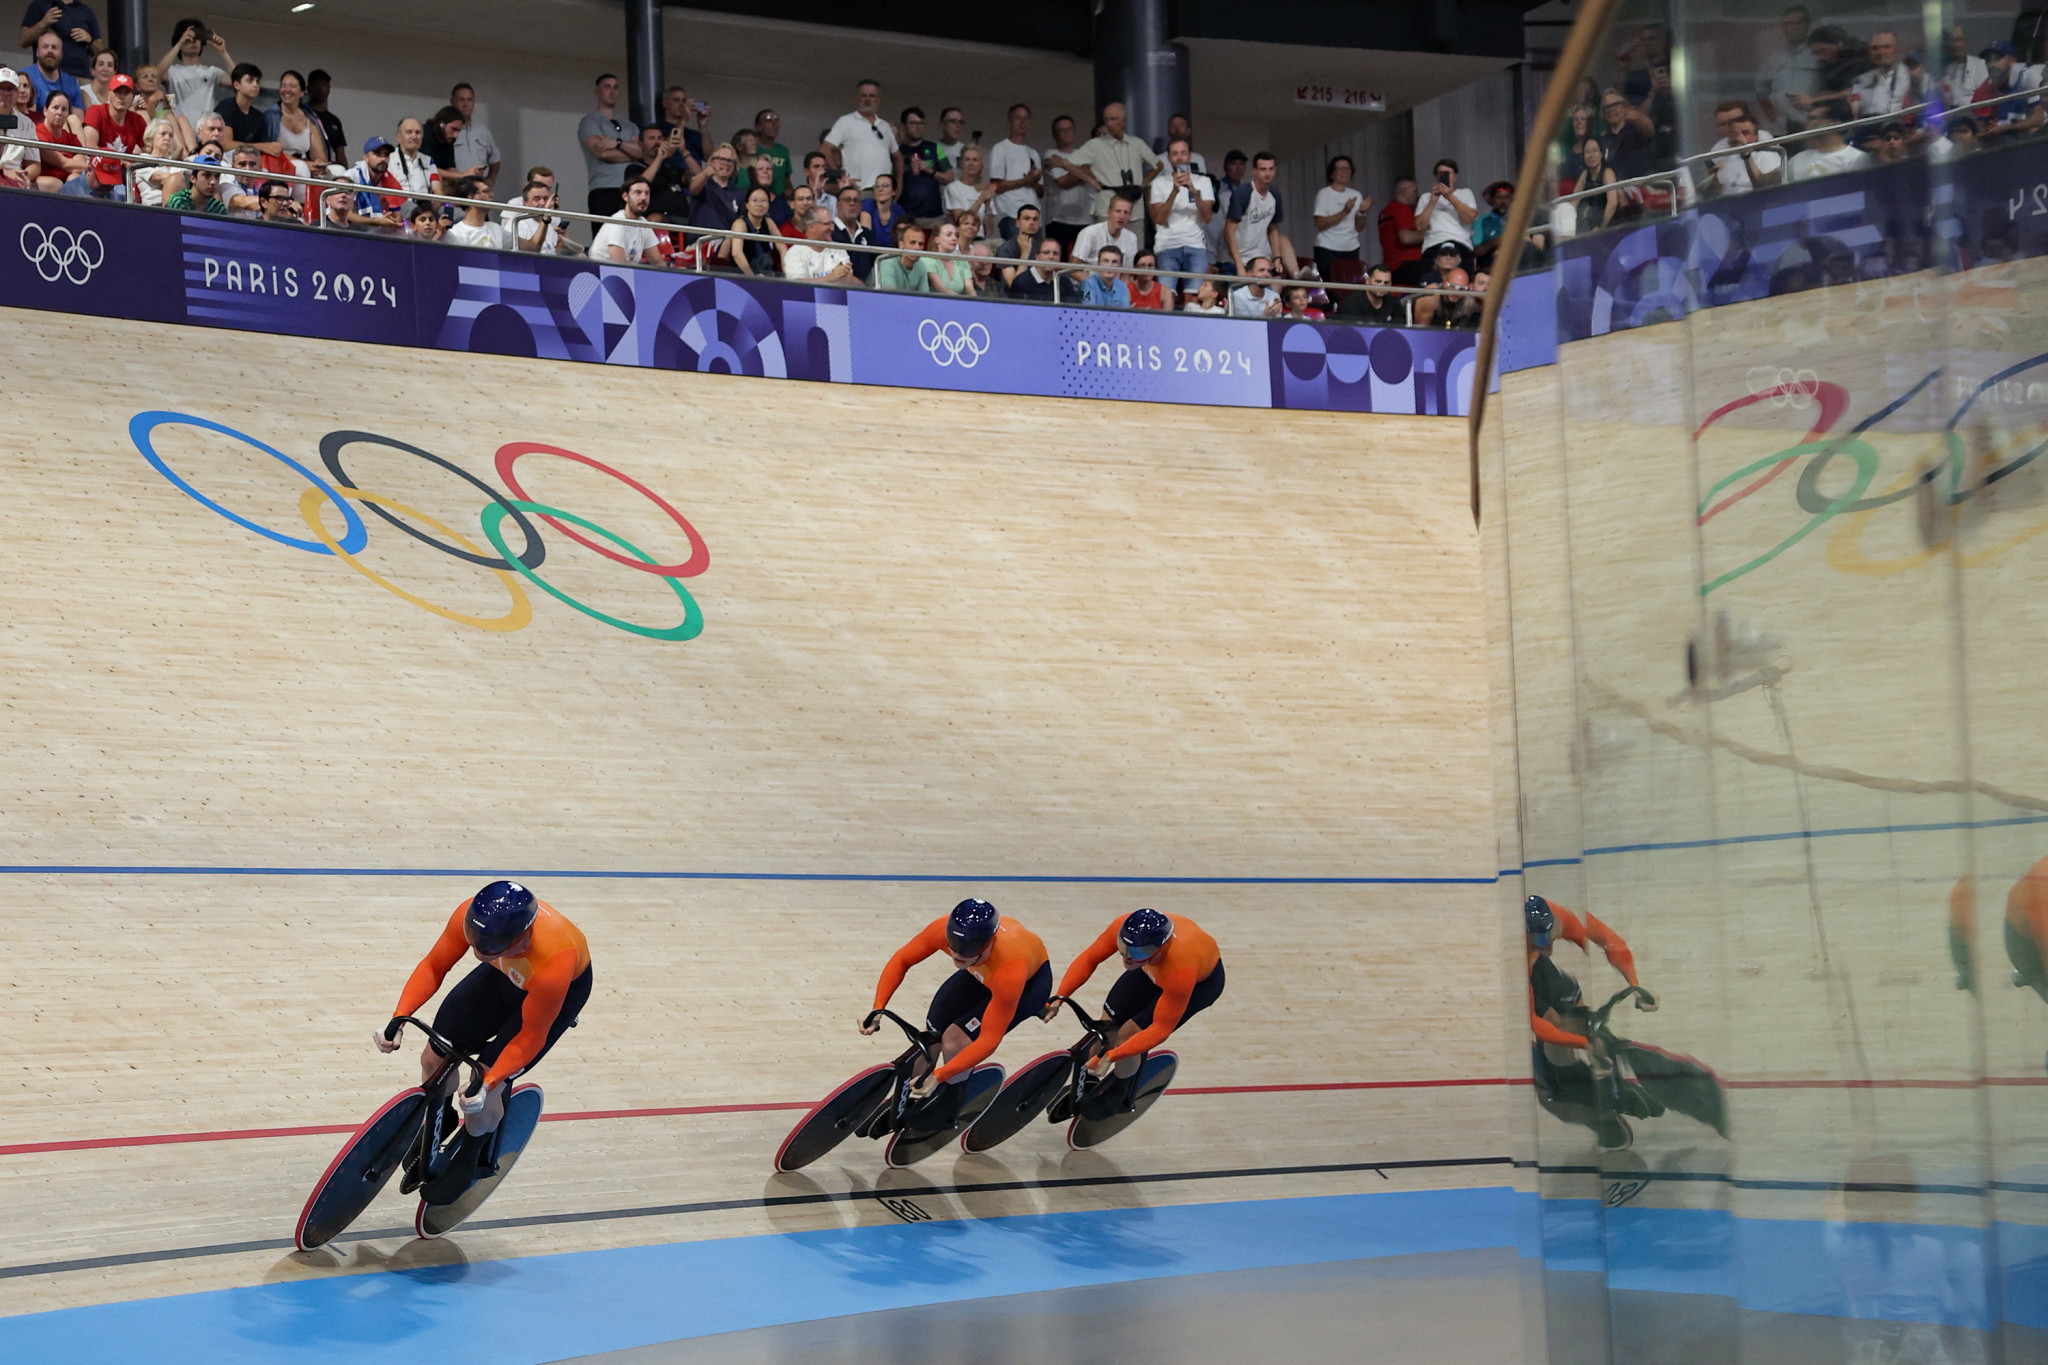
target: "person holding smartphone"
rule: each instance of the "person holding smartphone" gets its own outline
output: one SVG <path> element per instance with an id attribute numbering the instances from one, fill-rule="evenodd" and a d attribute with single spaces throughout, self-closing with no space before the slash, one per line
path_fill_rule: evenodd
<path id="1" fill-rule="evenodd" d="M 1450 243 L 1457 247 L 1462 267 L 1469 272 L 1475 266 L 1470 231 L 1480 214 L 1477 198 L 1471 190 L 1458 188 L 1459 169 L 1456 162 L 1447 158 L 1438 161 L 1433 168 L 1434 182 L 1415 211 L 1415 220 L 1424 225 L 1423 257 L 1428 260 L 1435 256 L 1440 245 Z"/>
<path id="2" fill-rule="evenodd" d="M 559 201 L 554 185 L 540 180 L 530 180 L 524 188 L 522 201 L 529 211 L 512 218 L 516 249 L 522 252 L 545 254 L 568 254 L 567 221 L 551 215 L 551 211 L 559 209 Z"/>

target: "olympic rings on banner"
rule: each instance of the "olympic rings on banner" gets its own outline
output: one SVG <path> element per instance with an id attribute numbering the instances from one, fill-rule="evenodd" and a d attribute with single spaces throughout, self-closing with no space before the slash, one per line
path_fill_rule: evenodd
<path id="1" fill-rule="evenodd" d="M 128 424 L 131 440 L 155 469 L 189 497 L 232 522 L 268 539 L 308 552 L 325 555 L 336 553 L 325 544 L 293 537 L 267 528 L 232 511 L 202 494 L 168 466 L 154 449 L 153 434 L 157 427 L 168 424 L 192 426 L 228 436 L 260 450 L 299 474 L 318 491 L 339 507 L 344 515 L 346 530 L 337 546 L 351 555 L 367 545 L 367 528 L 360 516 L 337 495 L 336 491 L 303 465 L 270 446 L 233 428 L 202 418 L 161 410 L 137 413 Z"/>
<path id="2" fill-rule="evenodd" d="M 497 451 L 497 465 L 517 496 L 511 498 L 454 462 L 407 443 L 371 432 L 336 429 L 319 440 L 322 461 L 341 487 L 331 486 L 299 461 L 241 431 L 201 417 L 161 410 L 137 413 L 129 423 L 130 437 L 150 464 L 186 496 L 237 525 L 292 548 L 335 557 L 388 592 L 445 620 L 496 633 L 518 631 L 533 620 L 532 600 L 521 577 L 579 613 L 630 634 L 663 641 L 688 641 L 703 633 L 703 610 L 679 579 L 702 574 L 709 566 L 709 549 L 700 534 L 672 504 L 636 479 L 596 459 L 559 447 L 518 441 Z M 259 450 L 298 473 L 309 485 L 299 497 L 299 512 L 314 539 L 292 537 L 239 515 L 199 491 L 167 464 L 154 448 L 153 433 L 162 425 L 187 425 L 226 436 Z M 530 501 L 513 475 L 513 463 L 523 454 L 550 454 L 589 466 L 634 490 L 664 512 L 685 533 L 691 552 L 681 563 L 663 564 L 618 533 L 561 507 Z M 496 574 L 512 600 L 508 612 L 495 618 L 471 615 L 431 602 L 383 577 L 357 558 L 368 542 L 368 525 L 355 503 L 428 547 Z M 549 558 L 542 532 L 528 514 L 603 557 L 667 581 L 682 605 L 683 620 L 675 626 L 644 626 L 606 614 L 568 595 L 534 572 Z M 413 455 L 456 475 L 484 495 L 480 523 L 495 556 L 453 527 L 394 498 L 358 487 L 341 463 L 341 451 L 355 443 L 379 445 Z M 323 499 L 341 510 L 345 529 L 338 540 L 323 522 Z M 506 542 L 503 525 L 508 516 L 519 525 L 526 543 L 516 556 Z"/>
<path id="3" fill-rule="evenodd" d="M 631 477 L 599 461 L 572 451 L 541 443 L 517 442 L 500 447 L 494 465 L 507 486 L 522 500 L 529 497 L 513 473 L 517 459 L 528 454 L 551 454 L 589 466 L 631 487 L 666 513 L 685 534 L 691 547 L 691 558 L 678 565 L 662 565 L 642 555 L 637 562 L 593 541 L 545 516 L 547 524 L 590 550 L 631 568 L 669 578 L 694 577 L 704 572 L 709 563 L 708 547 L 691 524 L 667 501 Z M 589 523 L 576 518 L 567 518 L 589 528 Z"/>
<path id="4" fill-rule="evenodd" d="M 387 591 L 442 618 L 492 632 L 518 631 L 532 620 L 531 600 L 513 574 L 498 566 L 491 569 L 503 582 L 512 598 L 512 608 L 503 617 L 487 618 L 464 614 L 428 601 L 396 585 L 371 570 L 352 554 L 342 551 L 321 523 L 318 490 L 308 488 L 300 497 L 300 512 L 315 535 L 349 566 Z M 485 560 L 474 543 L 430 516 L 384 496 L 350 486 L 341 496 L 360 501 L 376 510 L 384 508 L 413 517 L 470 550 L 468 558 L 488 564 L 497 562 Z"/>
<path id="5" fill-rule="evenodd" d="M 347 445 L 360 443 L 380 445 L 412 454 L 455 474 L 498 504 L 505 505 L 524 533 L 526 544 L 518 558 L 527 568 L 538 568 L 545 560 L 545 544 L 523 514 L 512 511 L 501 493 L 453 462 L 400 441 L 372 433 L 340 430 L 330 432 L 319 442 L 323 463 L 341 486 L 353 489 L 358 487 L 342 466 L 339 452 Z M 383 499 L 364 499 L 374 514 L 428 545 L 461 560 L 487 568 L 504 568 L 506 560 L 453 548 L 416 530 L 382 506 Z"/>
<path id="6" fill-rule="evenodd" d="M 659 640 L 688 641 L 701 633 L 704 624 L 700 608 L 676 575 L 663 575 L 684 605 L 684 621 L 675 627 L 661 628 L 642 626 L 605 614 L 573 598 L 546 581 L 509 554 L 500 528 L 507 511 L 494 503 L 482 509 L 482 526 L 487 539 L 529 580 L 544 591 L 575 610 L 621 630 Z M 514 509 L 536 513 L 553 526 L 558 518 L 569 521 L 606 538 L 637 557 L 641 565 L 654 565 L 656 561 L 624 538 L 588 520 L 549 506 L 523 500 L 512 502 Z"/>

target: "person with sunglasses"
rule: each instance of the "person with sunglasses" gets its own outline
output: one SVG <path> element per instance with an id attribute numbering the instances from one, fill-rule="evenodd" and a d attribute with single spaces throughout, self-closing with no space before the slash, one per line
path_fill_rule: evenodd
<path id="1" fill-rule="evenodd" d="M 269 223 L 290 224 L 299 222 L 302 216 L 292 194 L 292 186 L 280 181 L 265 181 L 261 186 L 257 195 L 262 220 Z"/>
<path id="2" fill-rule="evenodd" d="M 713 149 L 705 164 L 705 178 L 691 189 L 697 201 L 689 221 L 692 226 L 724 232 L 745 214 L 745 191 L 738 179 L 738 155 L 731 143 L 721 143 Z M 728 259 L 727 238 L 697 238 L 705 264 L 725 265 Z"/>
<path id="3" fill-rule="evenodd" d="M 1219 999 L 1225 987 L 1225 971 L 1217 941 L 1190 918 L 1142 908 L 1114 920 L 1070 965 L 1060 982 L 1056 997 L 1071 997 L 1085 985 L 1098 967 L 1113 955 L 1120 956 L 1124 969 L 1105 1000 L 1103 1019 L 1115 1029 L 1112 1046 L 1088 1063 L 1098 1083 L 1083 1095 L 1077 1108 L 1082 1117 L 1108 1117 L 1128 1101 L 1131 1082 L 1138 1074 L 1146 1052 L 1164 1044 L 1169 1036 Z M 1044 1012 L 1049 1020 L 1056 1014 L 1057 1005 L 1048 1001 Z"/>
<path id="4" fill-rule="evenodd" d="M 910 968 L 944 950 L 955 968 L 932 998 L 926 1014 L 927 1026 L 941 1037 L 941 1062 L 918 1077 L 910 1093 L 919 1100 L 939 1097 L 932 1128 L 948 1127 L 958 1116 L 963 1083 L 975 1068 L 990 1057 L 1006 1034 L 1027 1017 L 1049 1011 L 1052 981 L 1049 956 L 1041 939 L 1015 919 L 1000 915 L 988 901 L 972 897 L 958 903 L 949 914 L 935 919 L 888 959 L 878 982 L 872 1009 L 885 1009 Z M 865 1019 L 859 1029 L 864 1034 L 875 1034 L 880 1023 Z"/>
<path id="5" fill-rule="evenodd" d="M 831 161 L 864 190 L 871 190 L 877 177 L 885 173 L 893 175 L 895 184 L 903 184 L 903 165 L 897 137 L 891 125 L 879 117 L 880 84 L 871 78 L 857 82 L 856 110 L 840 117 L 827 133 L 821 147 Z"/>

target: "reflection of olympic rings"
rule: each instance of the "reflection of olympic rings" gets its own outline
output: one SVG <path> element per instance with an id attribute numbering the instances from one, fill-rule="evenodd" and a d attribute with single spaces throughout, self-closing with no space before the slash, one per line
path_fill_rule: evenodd
<path id="1" fill-rule="evenodd" d="M 97 233 L 90 229 L 75 234 L 69 229 L 61 226 L 45 229 L 38 223 L 32 221 L 23 223 L 18 239 L 23 255 L 47 283 L 67 278 L 73 285 L 84 285 L 105 259 L 105 247 Z M 31 247 L 31 234 L 36 240 Z"/>
<path id="2" fill-rule="evenodd" d="M 463 614 L 430 602 L 399 587 L 371 570 L 352 554 L 341 551 L 320 520 L 320 490 L 308 488 L 300 497 L 300 512 L 317 537 L 357 572 L 395 595 L 445 619 L 495 632 L 517 631 L 530 622 L 532 614 L 530 599 L 517 579 L 502 567 L 491 568 L 504 583 L 512 596 L 512 609 L 502 617 L 486 618 Z M 502 561 L 486 561 L 471 541 L 429 516 L 394 500 L 350 486 L 341 496 L 370 505 L 374 511 L 387 508 L 416 518 L 473 552 L 466 557 L 494 566 Z"/>
<path id="3" fill-rule="evenodd" d="M 952 319 L 941 324 L 929 318 L 919 322 L 917 333 L 919 343 L 939 366 L 948 367 L 957 363 L 963 369 L 974 367 L 990 348 L 991 338 L 986 326 L 978 322 L 963 326 Z"/>
<path id="4" fill-rule="evenodd" d="M 1959 427 L 1975 402 L 2023 372 L 2048 364 L 2047 352 L 2013 365 L 1978 383 L 1943 426 L 1943 457 L 1907 473 L 1874 497 L 1862 496 L 1874 476 L 1878 454 L 1859 437 L 1908 404 L 1943 373 L 1932 370 L 1904 394 L 1862 420 L 1845 437 L 1817 440 L 1839 411 L 1825 411 L 1807 441 L 1756 461 L 1716 482 L 1701 502 L 1697 520 L 1701 523 L 1758 489 L 1803 456 L 1814 455 L 1798 481 L 1796 500 L 1813 518 L 1772 549 L 1704 583 L 1702 596 L 1768 563 L 1832 517 L 1845 519 L 1828 543 L 1827 562 L 1838 571 L 1864 575 L 1886 575 L 1905 571 L 1935 558 L 1940 545 L 1893 559 L 1871 560 L 1859 547 L 1872 513 L 1922 492 L 1938 506 L 1955 508 L 2048 452 L 2039 426 L 2010 439 L 1996 454 L 2002 461 L 1966 485 L 1967 455 Z M 1994 545 L 1963 551 L 1958 560 L 1964 568 L 1980 567 L 2048 530 L 2047 519 Z M 1855 458 L 1859 472 L 1851 488 L 1834 497 L 1822 492 L 1818 485 L 1826 465 L 1838 454 Z M 1709 417 L 1695 437 L 1724 414 L 1772 395 L 1775 390 L 1729 403 Z M 1713 500 L 1724 488 L 1769 467 L 1770 472 L 1718 503 Z M 1810 386 L 1827 408 L 1831 385 L 1821 380 Z"/>
<path id="5" fill-rule="evenodd" d="M 522 576 L 574 610 L 627 633 L 658 640 L 684 641 L 696 638 L 705 626 L 701 609 L 679 579 L 703 573 L 709 564 L 709 548 L 684 516 L 660 495 L 621 471 L 575 451 L 532 443 L 509 443 L 498 452 L 497 464 L 518 497 L 510 498 L 455 463 L 403 442 L 365 431 L 331 431 L 319 442 L 323 461 L 342 487 L 331 487 L 303 464 L 249 435 L 208 419 L 166 411 L 138 413 L 129 424 L 131 438 L 151 465 L 186 496 L 231 521 L 266 538 L 311 553 L 334 556 L 388 592 L 447 620 L 495 633 L 521 630 L 532 618 L 531 598 L 519 580 Z M 292 538 L 239 515 L 199 492 L 155 451 L 153 433 L 162 425 L 185 425 L 220 434 L 260 450 L 299 474 L 310 485 L 300 494 L 299 511 L 315 539 Z M 680 564 L 663 564 L 619 534 L 581 515 L 529 500 L 511 472 L 518 456 L 533 453 L 551 454 L 592 467 L 635 490 L 666 514 L 685 534 L 692 553 Z M 357 558 L 368 542 L 368 525 L 355 509 L 357 502 L 427 546 L 495 573 L 511 597 L 511 609 L 499 617 L 473 616 L 430 602 L 381 576 Z M 535 570 L 549 558 L 539 528 L 526 513 L 607 558 L 668 581 L 683 607 L 683 621 L 671 627 L 642 626 L 598 611 L 540 578 Z M 340 464 L 340 451 L 355 443 L 381 445 L 419 457 L 456 475 L 486 496 L 480 521 L 494 555 L 449 525 L 396 499 L 358 487 Z M 322 522 L 323 500 L 340 509 L 345 529 L 338 540 Z M 523 550 L 515 556 L 504 538 L 503 522 L 510 516 L 526 536 Z"/>

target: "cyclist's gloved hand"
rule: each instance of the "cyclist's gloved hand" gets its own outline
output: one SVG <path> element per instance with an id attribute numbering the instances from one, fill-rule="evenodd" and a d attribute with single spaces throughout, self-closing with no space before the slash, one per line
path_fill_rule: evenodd
<path id="1" fill-rule="evenodd" d="M 859 1030 L 862 1035 L 866 1036 L 875 1034 L 879 1029 L 880 1025 L 878 1021 L 873 1019 L 864 1019 L 859 1026 Z"/>
<path id="2" fill-rule="evenodd" d="M 1642 992 L 1634 998 L 1637 1010 L 1644 1012 L 1656 1012 L 1659 1008 L 1659 1002 L 1656 996 L 1645 988 L 1639 988 Z"/>
<path id="3" fill-rule="evenodd" d="M 374 1035 L 375 1046 L 379 1052 L 387 1054 L 397 1051 L 400 1046 L 399 1031 L 388 1024 L 383 1028 L 378 1029 Z"/>
<path id="4" fill-rule="evenodd" d="M 482 1112 L 491 1092 L 492 1087 L 484 1086 L 474 1096 L 462 1092 L 457 1098 L 463 1114 L 467 1116 L 473 1116 Z"/>
<path id="5" fill-rule="evenodd" d="M 937 1090 L 940 1083 L 934 1070 L 924 1075 L 911 1085 L 910 1094 L 913 1099 L 921 1101 L 930 1098 Z"/>

